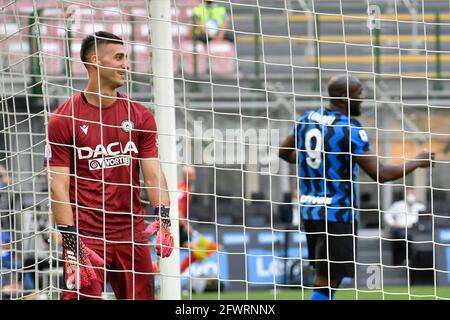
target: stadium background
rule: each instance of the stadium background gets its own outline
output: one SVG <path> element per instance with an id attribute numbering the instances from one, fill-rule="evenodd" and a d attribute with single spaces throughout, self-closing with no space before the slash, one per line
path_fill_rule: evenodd
<path id="1" fill-rule="evenodd" d="M 190 35 L 191 13 L 198 0 L 172 1 L 173 15 L 174 73 L 177 129 L 194 132 L 194 122 L 200 121 L 204 129 L 278 129 L 280 141 L 289 133 L 298 115 L 307 109 L 326 103 L 326 83 L 333 74 L 348 72 L 361 78 L 365 84 L 367 101 L 363 105 L 362 121 L 366 126 L 373 148 L 387 160 L 396 161 L 413 156 L 425 146 L 437 152 L 437 161 L 430 176 L 424 169 L 391 184 L 377 184 L 361 172 L 359 188 L 362 209 L 357 262 L 361 263 L 358 279 L 360 286 L 365 287 L 368 264 L 383 265 L 383 286 L 408 288 L 408 284 L 446 287 L 450 284 L 448 244 L 450 240 L 449 199 L 449 90 L 449 3 L 445 1 L 412 1 L 415 12 L 402 1 L 369 1 L 382 12 L 379 28 L 367 28 L 367 1 L 220 1 L 228 10 L 236 40 L 236 48 L 222 53 L 231 59 L 221 60 L 198 47 L 197 59 L 193 58 Z M 1 85 L 0 158 L 7 168 L 11 179 L 10 187 L 2 190 L 2 214 L 6 226 L 14 231 L 16 253 L 23 254 L 26 241 L 20 228 L 23 211 L 31 211 L 37 217 L 46 216 L 48 197 L 47 182 L 42 166 L 45 137 L 45 104 L 52 110 L 76 90 L 84 89 L 86 75 L 78 57 L 80 42 L 84 35 L 103 29 L 117 33 L 129 43 L 132 73 L 128 83 L 128 94 L 152 108 L 153 95 L 150 63 L 151 47 L 145 1 L 79 1 L 79 20 L 72 21 L 77 26 L 68 34 L 64 28 L 69 1 L 35 2 L 2 0 L 0 17 Z M 222 242 L 226 253 L 208 258 L 213 265 L 224 264 L 222 283 L 225 291 L 265 291 L 290 285 L 290 266 L 299 254 L 299 244 L 303 238 L 290 239 L 290 248 L 285 248 L 286 223 L 280 215 L 280 207 L 291 201 L 288 195 L 295 184 L 295 169 L 281 162 L 278 174 L 271 172 L 272 154 L 277 148 L 259 149 L 264 160 L 254 166 L 236 160 L 234 164 L 197 162 L 197 179 L 190 215 L 193 224 L 200 230 Z M 412 235 L 415 257 L 410 268 L 391 267 L 389 243 L 378 236 L 383 233 L 381 211 L 403 196 L 405 185 L 414 185 L 419 198 L 433 215 L 421 217 L 421 229 Z M 177 142 L 188 147 L 190 158 L 179 157 L 179 168 L 192 161 L 196 150 L 193 142 L 180 135 Z M 70 47 L 71 57 L 65 56 L 65 47 Z M 269 141 L 272 147 L 279 145 L 279 141 Z M 234 140 L 233 145 L 237 148 L 243 144 Z M 279 268 L 275 277 L 270 268 Z M 291 259 L 283 259 L 286 249 Z M 434 288 L 428 294 L 436 296 Z"/>

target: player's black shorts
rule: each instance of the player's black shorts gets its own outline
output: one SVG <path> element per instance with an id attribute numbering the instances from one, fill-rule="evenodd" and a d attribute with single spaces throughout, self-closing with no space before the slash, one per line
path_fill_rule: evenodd
<path id="1" fill-rule="evenodd" d="M 306 232 L 308 251 L 308 258 L 312 266 L 315 268 L 316 274 L 322 277 L 333 279 L 339 279 L 343 277 L 354 277 L 355 271 L 356 236 L 357 230 L 357 226 L 355 223 L 355 230 L 353 230 L 353 225 L 345 223 L 331 222 L 327 222 L 327 231 L 325 228 L 325 220 L 302 220 L 302 231 Z M 330 266 L 330 275 L 327 273 Z"/>
<path id="2" fill-rule="evenodd" d="M 187 241 L 189 240 L 188 235 L 188 234 L 185 229 L 186 228 L 180 227 L 179 229 L 180 245 L 181 246 Z"/>

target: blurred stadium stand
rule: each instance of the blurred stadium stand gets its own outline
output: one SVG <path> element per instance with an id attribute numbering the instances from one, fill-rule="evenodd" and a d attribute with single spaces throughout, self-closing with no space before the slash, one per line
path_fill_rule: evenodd
<path id="1" fill-rule="evenodd" d="M 253 192 L 252 195 L 251 200 L 249 200 L 247 205 L 246 205 L 244 217 L 245 219 L 245 226 L 250 227 L 271 227 L 271 214 L 272 212 L 270 202 L 264 198 L 264 194 L 261 192 Z"/>

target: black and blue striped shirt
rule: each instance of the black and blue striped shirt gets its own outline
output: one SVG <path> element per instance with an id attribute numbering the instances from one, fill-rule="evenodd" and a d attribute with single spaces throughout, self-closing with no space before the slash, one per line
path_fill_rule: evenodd
<path id="1" fill-rule="evenodd" d="M 326 220 L 334 222 L 353 223 L 353 218 L 358 221 L 358 214 L 357 210 L 358 204 L 357 190 L 358 168 L 356 163 L 352 161 L 351 154 L 362 154 L 370 151 L 370 146 L 366 132 L 359 121 L 350 118 L 345 114 L 320 107 L 317 111 L 309 110 L 301 116 L 292 131 L 292 135 L 296 138 L 298 153 L 301 215 L 304 220 Z"/>

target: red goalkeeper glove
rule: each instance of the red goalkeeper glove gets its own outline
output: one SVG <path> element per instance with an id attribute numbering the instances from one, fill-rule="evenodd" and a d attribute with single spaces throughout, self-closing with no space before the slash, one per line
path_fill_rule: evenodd
<path id="1" fill-rule="evenodd" d="M 169 257 L 173 251 L 174 241 L 170 228 L 171 224 L 170 222 L 169 215 L 170 209 L 162 206 L 154 209 L 156 215 L 160 216 L 153 223 L 149 225 L 145 231 L 146 235 L 151 235 L 157 231 L 156 246 L 156 252 L 158 256 L 165 257 Z"/>
<path id="2" fill-rule="evenodd" d="M 78 289 L 89 286 L 92 282 L 97 280 L 96 273 L 91 266 L 104 267 L 104 260 L 96 253 L 84 245 L 84 243 L 77 237 L 76 226 L 58 225 L 57 227 L 62 235 L 64 254 L 64 268 L 66 275 L 66 285 L 69 290 Z"/>

